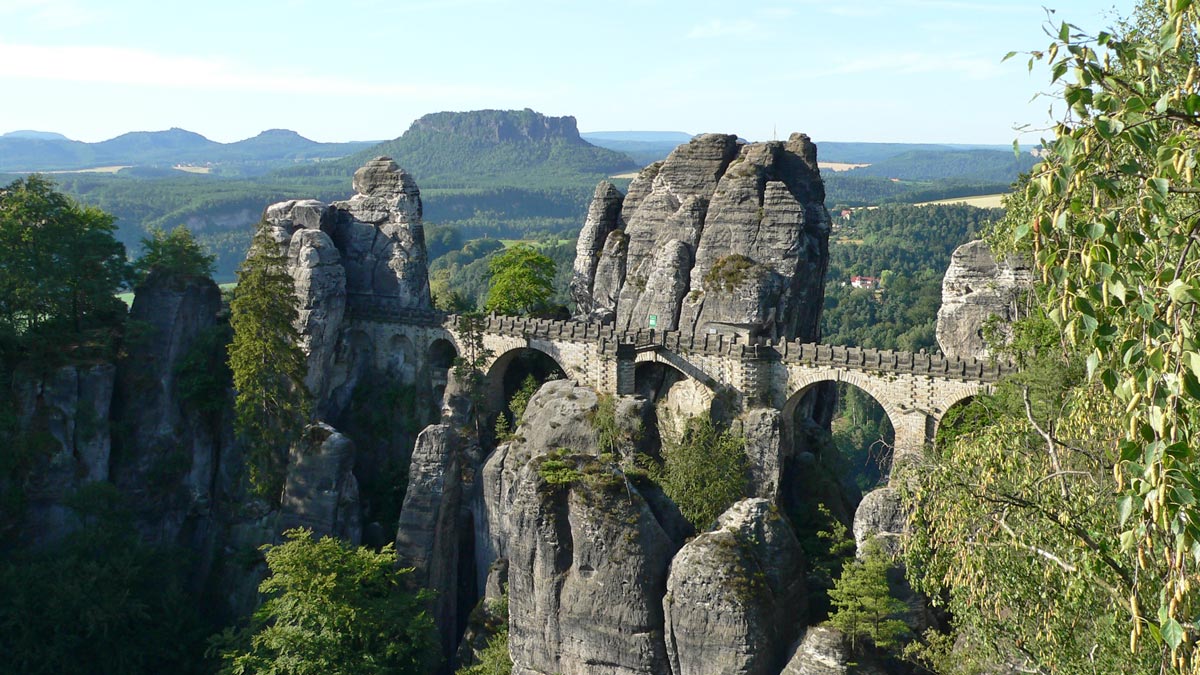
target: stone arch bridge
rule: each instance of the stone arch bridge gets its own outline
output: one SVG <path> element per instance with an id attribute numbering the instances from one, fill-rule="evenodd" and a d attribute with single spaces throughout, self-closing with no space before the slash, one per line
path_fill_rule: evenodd
<path id="1" fill-rule="evenodd" d="M 919 451 L 932 441 L 938 424 L 950 406 L 991 389 L 991 385 L 1014 368 L 1008 363 L 958 359 L 929 354 L 835 346 L 795 341 L 770 341 L 720 333 L 691 337 L 672 331 L 617 332 L 611 326 L 592 323 L 491 315 L 483 319 L 482 343 L 489 352 L 485 369 L 492 387 L 491 405 L 497 406 L 498 385 L 514 355 L 531 349 L 552 359 L 567 376 L 602 393 L 631 394 L 636 390 L 639 364 L 661 363 L 716 392 L 730 394 L 738 407 L 769 406 L 790 415 L 811 387 L 827 382 L 844 382 L 863 390 L 884 408 L 895 431 L 895 455 Z M 388 352 L 377 357 L 390 362 L 433 363 L 433 387 L 442 386 L 452 358 L 464 350 L 456 315 L 404 307 L 388 298 L 351 296 L 347 302 L 346 326 L 353 340 L 356 332 L 377 345 L 389 345 Z"/>

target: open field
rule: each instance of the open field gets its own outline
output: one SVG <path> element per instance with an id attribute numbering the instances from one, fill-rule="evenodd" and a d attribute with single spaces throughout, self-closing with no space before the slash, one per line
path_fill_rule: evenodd
<path id="1" fill-rule="evenodd" d="M 184 172 L 196 174 L 208 174 L 211 172 L 211 168 L 206 166 L 182 165 L 176 165 L 171 168 Z"/>
<path id="2" fill-rule="evenodd" d="M 114 174 L 124 169 L 132 167 L 129 165 L 115 165 L 113 166 L 108 166 L 71 170 L 44 171 L 40 173 L 51 174 L 76 174 L 87 173 L 110 174 Z"/>
<path id="3" fill-rule="evenodd" d="M 828 162 L 819 161 L 818 164 L 820 169 L 838 172 L 848 171 L 854 169 L 870 166 L 870 164 L 862 163 Z"/>
<path id="4" fill-rule="evenodd" d="M 1002 208 L 1002 199 L 1008 195 L 1002 192 L 1001 194 L 982 195 L 947 199 L 918 203 L 916 206 L 954 204 L 961 203 L 980 208 Z"/>

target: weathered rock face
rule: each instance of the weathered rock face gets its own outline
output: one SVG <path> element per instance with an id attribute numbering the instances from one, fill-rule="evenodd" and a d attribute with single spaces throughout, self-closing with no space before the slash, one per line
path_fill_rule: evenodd
<path id="1" fill-rule="evenodd" d="M 357 194 L 347 200 L 327 205 L 315 200 L 292 200 L 270 205 L 264 213 L 264 222 L 275 240 L 286 246 L 294 264 L 309 269 L 316 291 L 329 291 L 331 287 L 318 269 L 338 264 L 344 268 L 345 293 L 373 295 L 392 299 L 404 306 L 426 308 L 430 306 L 420 191 L 412 177 L 387 157 L 378 157 L 356 171 L 352 185 Z M 292 250 L 293 239 L 303 231 L 323 232 L 333 244 L 334 252 L 322 238 L 309 234 Z"/>
<path id="2" fill-rule="evenodd" d="M 420 195 L 415 181 L 389 158 L 381 157 L 373 160 L 356 172 L 354 179 L 355 194 L 350 200 L 333 203 L 334 216 L 330 234 L 341 254 L 346 271 L 348 292 L 369 294 L 396 299 L 404 306 L 430 308 L 430 297 Z"/>
<path id="3" fill-rule="evenodd" d="M 114 388 L 116 368 L 108 363 L 91 366 L 65 366 L 43 377 L 16 377 L 17 430 L 33 447 L 29 449 L 35 462 L 24 484 L 27 507 L 21 539 L 36 544 L 55 540 L 68 533 L 72 526 L 63 498 L 86 484 L 108 480 L 111 448 L 109 417 Z"/>
<path id="4" fill-rule="evenodd" d="M 301 527 L 311 529 L 318 536 L 335 536 L 357 545 L 361 539 L 361 517 L 359 503 L 358 483 L 353 473 L 355 450 L 353 442 L 326 424 L 318 423 L 306 427 L 299 440 L 291 445 L 283 498 L 280 510 L 279 524 L 281 530 Z"/>
<path id="5" fill-rule="evenodd" d="M 512 441 L 500 446 L 485 464 L 483 497 L 490 548 L 508 561 L 510 624 L 509 643 L 516 674 L 664 673 L 668 668 L 662 636 L 662 599 L 669 562 L 681 539 L 673 522 L 665 530 L 653 506 L 620 472 L 613 460 L 633 454 L 635 448 L 619 447 L 614 456 L 600 459 L 599 437 L 592 420 L 599 404 L 595 392 L 568 380 L 548 382 L 531 398 Z M 630 432 L 640 427 L 650 414 L 648 401 L 621 396 L 614 404 L 616 428 Z"/>
<path id="6" fill-rule="evenodd" d="M 577 302 L 582 302 L 581 307 L 590 307 L 588 319 L 606 323 L 610 323 L 615 320 L 617 303 L 626 272 L 626 261 L 629 239 L 623 230 L 614 230 L 606 237 L 596 268 L 590 296 L 576 298 Z"/>
<path id="7" fill-rule="evenodd" d="M 1004 326 L 1017 318 L 1015 304 L 1020 294 L 1032 286 L 1032 270 L 1028 262 L 1016 256 L 1011 256 L 1002 261 L 997 261 L 985 241 L 975 240 L 955 249 L 943 280 L 942 293 L 942 304 L 938 314 L 936 336 L 942 352 L 948 356 L 959 358 L 986 358 L 988 353 L 983 337 L 983 328 L 988 319 L 996 316 Z"/>
<path id="8" fill-rule="evenodd" d="M 620 214 L 623 196 L 609 181 L 602 181 L 596 188 L 583 229 L 579 233 L 574 271 L 570 287 L 572 297 L 576 302 L 578 315 L 592 317 L 597 310 L 597 304 L 593 296 L 593 286 L 597 277 L 597 269 L 609 235 L 620 227 Z"/>
<path id="9" fill-rule="evenodd" d="M 825 626 L 816 626 L 808 628 L 802 640 L 781 675 L 847 675 L 850 671 L 848 663 L 853 660 L 843 635 L 839 630 Z"/>
<path id="10" fill-rule="evenodd" d="M 783 427 L 781 411 L 769 408 L 754 408 L 745 412 L 735 421 L 734 428 L 745 440 L 745 450 L 750 468 L 750 494 L 767 499 L 775 499 L 778 494 L 785 457 L 785 449 L 782 436 Z"/>
<path id="11" fill-rule="evenodd" d="M 433 617 L 438 628 L 444 655 L 447 659 L 454 654 L 467 619 L 466 613 L 477 599 L 476 571 L 473 567 L 474 531 L 472 504 L 479 496 L 478 475 L 482 459 L 478 441 L 474 433 L 474 413 L 469 395 L 461 383 L 452 377 L 446 391 L 441 424 L 427 426 L 417 438 L 410 462 L 408 483 L 395 537 L 396 552 L 400 565 L 414 569 L 411 579 L 415 586 L 434 590 Z"/>
<path id="12" fill-rule="evenodd" d="M 805 135 L 794 134 L 788 141 L 742 145 L 731 135 L 707 134 L 677 148 L 665 161 L 645 168 L 633 182 L 617 212 L 615 197 L 600 185 L 589 214 L 605 214 L 604 220 L 590 218 L 577 252 L 574 287 L 581 317 L 597 320 L 613 318 L 619 331 L 641 328 L 678 329 L 686 333 L 749 331 L 775 337 L 816 339 L 818 330 L 828 252 L 829 215 L 824 206 L 824 189 L 816 163 L 816 148 Z M 613 227 L 596 262 L 601 221 Z"/>
<path id="13" fill-rule="evenodd" d="M 308 356 L 306 385 L 318 401 L 326 398 L 327 382 L 335 352 L 338 335 L 345 312 L 346 298 L 346 275 L 340 255 L 329 236 L 325 232 L 314 229 L 299 229 L 291 238 L 288 249 L 288 264 L 299 300 L 298 322 L 300 337 L 300 346 Z"/>
<path id="14" fill-rule="evenodd" d="M 718 527 L 695 538 L 680 550 L 672 563 L 664 605 L 666 640 L 672 675 L 708 675 L 735 674 L 776 675 L 784 665 L 788 649 L 805 619 L 804 561 L 800 546 L 786 521 L 767 499 L 746 499 L 734 505 L 719 518 Z"/>
<path id="15" fill-rule="evenodd" d="M 335 420 L 348 402 L 349 393 L 374 353 L 344 334 L 342 323 L 351 297 L 366 302 L 380 297 L 397 306 L 425 309 L 431 308 L 420 193 L 414 179 L 388 157 L 378 157 L 357 170 L 352 183 L 356 193 L 351 199 L 328 205 L 315 200 L 292 200 L 270 205 L 264 213 L 264 226 L 288 257 L 288 270 L 293 278 L 300 308 L 297 325 L 301 335 L 300 345 L 308 356 L 308 375 L 306 383 L 318 404 L 318 416 Z"/>
<path id="16" fill-rule="evenodd" d="M 509 544 L 510 623 L 509 644 L 516 674 L 655 674 L 667 671 L 666 651 L 662 639 L 662 598 L 669 561 L 675 547 L 645 502 L 614 465 L 583 455 L 540 456 L 522 468 L 516 484 Z M 578 475 L 575 479 L 547 478 L 561 467 Z"/>
<path id="17" fill-rule="evenodd" d="M 864 496 L 855 513 L 853 523 L 853 532 L 857 549 L 861 555 L 866 544 L 872 537 L 877 540 L 885 552 L 892 553 L 898 551 L 902 538 L 907 527 L 907 516 L 898 489 L 888 486 L 875 489 Z"/>
<path id="18" fill-rule="evenodd" d="M 224 445 L 220 414 L 214 411 L 223 401 L 204 401 L 207 411 L 197 409 L 197 401 L 188 399 L 187 387 L 193 386 L 181 378 L 180 365 L 187 358 L 197 359 L 197 368 L 208 368 L 207 361 L 222 356 L 192 350 L 218 350 L 227 337 L 217 325 L 221 303 L 220 290 L 209 278 L 177 276 L 154 272 L 137 288 L 129 319 L 144 326 L 144 334 L 118 365 L 115 416 L 122 421 L 124 432 L 112 466 L 112 480 L 127 495 L 140 516 L 147 536 L 174 543 L 187 517 L 207 518 L 211 505 L 215 469 Z"/>
<path id="19" fill-rule="evenodd" d="M 396 549 L 401 566 L 414 568 L 413 583 L 434 591 L 433 617 L 440 634 L 444 654 L 452 653 L 458 644 L 460 591 L 464 585 L 475 585 L 474 574 L 461 579 L 461 565 L 471 552 L 463 543 L 472 536 L 464 501 L 462 438 L 450 424 L 430 425 L 418 436 L 409 468 L 409 481 L 396 535 Z"/>

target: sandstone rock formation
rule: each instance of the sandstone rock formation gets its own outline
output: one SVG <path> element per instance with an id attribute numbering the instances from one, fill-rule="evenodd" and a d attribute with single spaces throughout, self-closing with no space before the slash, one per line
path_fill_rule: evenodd
<path id="1" fill-rule="evenodd" d="M 441 423 L 426 427 L 417 438 L 410 462 L 408 484 L 395 538 L 397 557 L 402 566 L 413 567 L 413 585 L 434 590 L 433 617 L 439 630 L 444 655 L 448 657 L 455 652 L 466 618 L 459 615 L 464 605 L 468 608 L 475 600 L 476 575 L 469 571 L 475 534 L 470 506 L 471 498 L 479 491 L 475 479 L 482 461 L 478 441 L 473 432 L 474 414 L 468 394 L 458 380 L 450 379 Z"/>
<path id="2" fill-rule="evenodd" d="M 288 467 L 279 519 L 280 530 L 299 528 L 311 529 L 316 536 L 335 536 L 357 545 L 360 541 L 362 531 L 358 484 L 353 472 L 356 448 L 351 440 L 323 422 L 306 426 L 300 438 L 290 447 Z"/>
<path id="3" fill-rule="evenodd" d="M 308 355 L 306 386 L 313 392 L 325 392 L 341 324 L 345 314 L 346 296 L 346 274 L 338 251 L 327 234 L 319 230 L 301 228 L 292 236 L 288 248 L 288 265 L 299 301 L 298 322 L 300 337 L 299 345 Z"/>
<path id="4" fill-rule="evenodd" d="M 662 636 L 662 600 L 670 558 L 681 542 L 677 524 L 669 519 L 665 528 L 653 505 L 627 480 L 614 461 L 619 457 L 632 456 L 636 448 L 622 447 L 601 459 L 600 439 L 592 419 L 599 403 L 595 392 L 565 379 L 546 383 L 531 398 L 512 440 L 496 449 L 484 467 L 483 492 L 489 540 L 486 544 L 509 563 L 510 651 L 514 660 L 514 673 L 536 674 L 569 673 L 662 673 L 668 668 Z M 622 396 L 614 404 L 617 428 L 630 432 L 648 419 L 648 402 Z"/>
<path id="5" fill-rule="evenodd" d="M 829 216 L 824 206 L 824 189 L 816 162 L 816 148 L 804 134 L 794 134 L 788 141 L 740 145 L 735 136 L 707 133 L 676 149 L 665 161 L 646 167 L 632 183 L 623 201 L 604 184 L 598 186 L 583 234 L 579 240 L 572 289 L 582 319 L 613 320 L 619 330 L 645 328 L 676 329 L 692 335 L 710 331 L 756 333 L 773 337 L 816 339 L 828 253 Z"/>
<path id="6" fill-rule="evenodd" d="M 596 188 L 585 223 L 578 236 L 576 256 L 570 289 L 573 298 L 577 304 L 577 314 L 593 320 L 604 320 L 604 311 L 596 311 L 605 305 L 602 299 L 598 303 L 592 294 L 601 257 L 611 233 L 621 228 L 620 213 L 624 197 L 609 181 L 602 181 Z M 606 275 L 612 274 L 606 270 Z"/>
<path id="7" fill-rule="evenodd" d="M 826 626 L 816 626 L 808 628 L 794 654 L 780 675 L 847 675 L 851 673 L 858 675 L 881 675 L 884 671 L 852 654 L 843 634 L 836 629 Z"/>
<path id="8" fill-rule="evenodd" d="M 875 537 L 884 551 L 888 553 L 897 552 L 902 538 L 907 527 L 907 515 L 904 509 L 899 491 L 895 487 L 884 486 L 867 493 L 863 498 L 854 514 L 853 531 L 857 550 L 861 555 L 868 540 Z"/>
<path id="9" fill-rule="evenodd" d="M 22 539 L 35 544 L 53 541 L 68 533 L 73 527 L 64 498 L 86 484 L 108 480 L 111 443 L 109 416 L 115 379 L 116 368 L 110 364 L 64 366 L 42 377 L 19 376 L 14 384 L 18 433 L 23 435 L 33 447 L 27 449 L 34 464 L 24 482 L 23 490 L 27 502 Z"/>
<path id="10" fill-rule="evenodd" d="M 123 421 L 120 448 L 112 463 L 112 481 L 122 489 L 139 515 L 148 537 L 174 543 L 188 518 L 207 518 L 211 508 L 214 472 L 220 461 L 220 453 L 227 445 L 218 411 L 225 402 L 222 391 L 193 392 L 195 378 L 213 376 L 207 371 L 227 337 L 217 323 L 221 302 L 219 287 L 206 277 L 183 277 L 155 271 L 138 286 L 129 319 L 143 326 L 138 343 L 118 365 L 114 415 Z M 186 378 L 179 368 L 187 358 L 195 359 Z M 206 409 L 197 409 L 197 396 L 218 398 L 202 401 Z"/>
<path id="11" fill-rule="evenodd" d="M 719 517 L 716 529 L 700 535 L 683 547 L 672 562 L 664 605 L 666 641 L 672 675 L 776 675 L 785 664 L 787 648 L 795 638 L 805 617 L 804 561 L 800 546 L 787 522 L 767 499 L 748 499 L 737 503 Z"/>
<path id="12" fill-rule="evenodd" d="M 952 358 L 987 358 L 988 352 L 983 337 L 984 324 L 993 316 L 1001 319 L 1002 326 L 1016 319 L 1016 302 L 1020 295 L 1032 285 L 1032 270 L 1028 262 L 1015 255 L 997 262 L 986 242 L 977 239 L 955 249 L 943 280 L 942 303 L 938 313 L 936 336 L 942 352 Z"/>
<path id="13" fill-rule="evenodd" d="M 384 299 L 397 307 L 431 308 L 420 193 L 414 179 L 388 157 L 378 157 L 355 172 L 352 198 L 328 205 L 315 200 L 291 200 L 270 205 L 264 212 L 264 226 L 288 257 L 288 270 L 293 278 L 300 307 L 298 322 L 302 348 L 308 356 L 308 377 L 306 383 L 318 404 L 318 414 L 325 419 L 336 418 L 345 404 L 363 364 L 345 362 L 365 356 L 362 351 L 347 343 L 341 327 L 349 301 L 370 302 L 372 298 Z"/>
<path id="14" fill-rule="evenodd" d="M 420 194 L 415 180 L 388 157 L 379 157 L 367 163 L 355 173 L 353 184 L 356 193 L 350 200 L 333 203 L 334 219 L 329 233 L 341 253 L 346 270 L 347 290 L 351 293 L 364 293 L 398 299 L 404 306 L 427 308 L 431 306 Z"/>
<path id="15" fill-rule="evenodd" d="M 509 644 L 516 674 L 582 673 L 608 675 L 653 674 L 666 672 L 667 659 L 661 631 L 662 617 L 661 598 L 674 545 L 646 503 L 614 465 L 584 454 L 559 454 L 535 458 L 521 470 L 515 487 L 508 546 L 510 602 Z"/>

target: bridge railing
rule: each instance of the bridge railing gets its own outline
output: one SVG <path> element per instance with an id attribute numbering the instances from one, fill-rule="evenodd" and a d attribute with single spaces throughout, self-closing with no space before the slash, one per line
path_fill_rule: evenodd
<path id="1" fill-rule="evenodd" d="M 784 362 L 820 366 L 845 367 L 884 372 L 906 373 L 993 382 L 1008 374 L 1016 371 L 1015 364 L 1007 361 L 974 358 L 966 359 L 948 357 L 940 354 L 839 346 L 814 343 L 807 343 L 797 340 L 772 343 L 772 347 L 777 351 Z"/>

